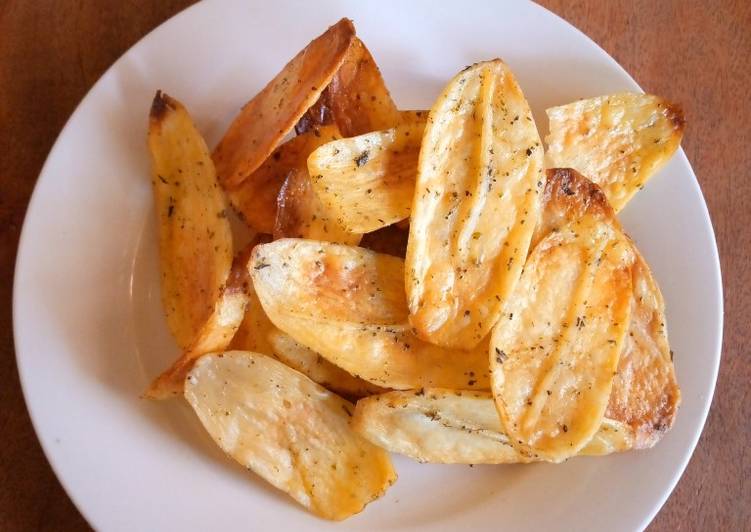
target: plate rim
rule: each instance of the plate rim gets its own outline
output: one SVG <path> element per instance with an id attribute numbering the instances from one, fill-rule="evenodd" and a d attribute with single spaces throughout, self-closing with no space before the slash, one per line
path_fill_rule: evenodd
<path id="1" fill-rule="evenodd" d="M 182 9 L 153 28 L 125 50 L 95 81 L 76 105 L 58 134 L 39 172 L 27 205 L 18 241 L 14 268 L 12 294 L 12 323 L 15 361 L 25 405 L 37 440 L 48 463 L 72 503 L 90 526 L 94 526 L 95 520 L 86 507 L 86 502 L 73 495 L 73 491 L 70 487 L 71 480 L 62 475 L 54 458 L 52 446 L 41 438 L 40 414 L 35 414 L 30 402 L 30 380 L 34 378 L 24 369 L 23 356 L 18 348 L 20 336 L 17 312 L 22 293 L 19 288 L 18 273 L 29 246 L 29 221 L 38 201 L 40 186 L 56 153 L 59 149 L 61 142 L 85 103 L 103 82 L 134 49 L 151 39 L 165 27 L 180 18 L 187 16 L 209 1 L 203 0 Z M 691 174 L 691 186 L 697 190 L 701 198 L 702 209 L 701 214 L 710 230 L 711 242 L 711 258 L 716 274 L 712 280 L 716 297 L 717 314 L 712 329 L 716 338 L 711 370 L 711 384 L 700 413 L 700 420 L 690 439 L 689 445 L 685 447 L 679 464 L 660 496 L 652 505 L 650 512 L 645 513 L 639 527 L 642 531 L 652 522 L 674 490 L 687 467 L 703 434 L 709 412 L 713 403 L 721 361 L 724 332 L 724 287 L 716 235 L 704 193 L 692 166 L 681 145 L 673 157 L 682 159 Z M 524 0 L 543 16 L 552 17 L 584 39 L 638 91 L 645 92 L 628 71 L 595 41 L 576 26 L 554 12 L 531 0 Z"/>

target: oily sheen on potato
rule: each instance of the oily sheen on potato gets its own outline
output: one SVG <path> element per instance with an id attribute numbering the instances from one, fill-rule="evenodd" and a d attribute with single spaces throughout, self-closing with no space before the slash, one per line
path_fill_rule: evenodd
<path id="1" fill-rule="evenodd" d="M 543 183 L 543 153 L 538 133 L 527 102 L 514 76 L 505 63 L 498 59 L 471 65 L 451 80 L 431 109 L 421 144 L 406 260 L 406 285 L 411 323 L 420 337 L 435 344 L 455 348 L 472 348 L 484 338 L 497 320 L 505 301 L 519 277 L 539 213 L 539 196 Z"/>
<path id="2" fill-rule="evenodd" d="M 291 60 L 258 94 L 245 104 L 226 132 L 213 154 L 220 183 L 227 189 L 235 188 L 259 168 L 321 94 L 341 65 L 355 38 L 355 30 L 351 20 L 343 18 L 321 35 L 312 41 Z"/>
<path id="3" fill-rule="evenodd" d="M 149 118 L 148 145 L 152 162 L 152 187 L 158 220 L 162 301 L 170 331 L 180 347 L 187 350 L 212 312 L 230 272 L 233 257 L 232 236 L 226 214 L 226 201 L 217 186 L 216 173 L 206 145 L 183 104 L 159 90 L 153 100 Z"/>
<path id="4" fill-rule="evenodd" d="M 632 268 L 635 258 L 630 242 L 617 227 L 595 216 L 586 216 L 566 225 L 542 239 L 529 256 L 520 280 L 505 307 L 505 313 L 495 326 L 491 341 L 490 359 L 492 388 L 503 427 L 515 446 L 550 461 L 562 461 L 578 453 L 594 435 L 603 419 L 629 322 Z"/>
<path id="5" fill-rule="evenodd" d="M 384 393 L 385 389 L 353 376 L 341 368 L 333 364 L 314 351 L 296 341 L 289 335 L 273 327 L 268 336 L 268 340 L 272 347 L 272 356 L 290 367 L 308 376 L 311 380 L 344 397 L 351 398 L 359 398 L 378 393 Z"/>
<path id="6" fill-rule="evenodd" d="M 421 462 L 438 463 L 491 464 L 526 463 L 540 460 L 539 456 L 522 452 L 511 444 L 501 425 L 492 395 L 488 392 L 459 391 L 433 388 L 407 391 L 395 391 L 358 400 L 352 422 L 353 429 L 373 443 L 392 452 L 402 454 Z M 606 418 L 596 434 L 578 455 L 601 455 L 625 451 L 633 447 L 633 436 L 628 427 Z"/>
<path id="7" fill-rule="evenodd" d="M 247 225 L 256 231 L 267 234 L 273 233 L 275 221 L 277 217 L 277 200 L 281 189 L 290 173 L 294 171 L 298 172 L 307 170 L 307 158 L 315 149 L 325 143 L 341 138 L 341 134 L 336 126 L 330 125 L 313 128 L 305 133 L 298 135 L 279 145 L 265 161 L 240 184 L 231 188 L 225 188 L 226 195 L 233 208 Z"/>
<path id="8" fill-rule="evenodd" d="M 299 121 L 295 128 L 298 134 L 302 133 L 317 125 L 335 124 L 347 138 L 364 133 L 394 127 L 399 117 L 399 113 L 376 63 L 366 46 L 359 38 L 355 37 L 340 67 L 318 99 Z"/>
<path id="9" fill-rule="evenodd" d="M 550 167 L 569 167 L 577 170 L 601 187 L 615 211 L 620 211 L 637 191 L 670 159 L 680 143 L 685 125 L 683 113 L 680 107 L 654 95 L 631 93 L 621 93 L 582 100 L 547 110 L 550 131 L 546 139 L 548 145 L 547 158 Z"/>
<path id="10" fill-rule="evenodd" d="M 427 114 L 422 120 L 408 121 L 386 131 L 377 131 L 328 143 L 315 150 L 308 159 L 308 167 L 316 194 L 349 232 L 366 233 L 374 231 L 409 217 L 413 200 L 418 157 Z"/>
<path id="11" fill-rule="evenodd" d="M 408 389 L 432 386 L 460 389 L 486 389 L 490 386 L 486 342 L 469 352 L 443 348 L 423 341 L 416 337 L 407 323 L 408 313 L 404 290 L 404 263 L 400 258 L 373 252 L 362 248 L 307 240 L 283 239 L 255 248 L 249 267 L 255 289 L 268 316 L 275 326 L 349 373 L 382 387 L 398 389 Z"/>
<path id="12" fill-rule="evenodd" d="M 370 443 L 352 430 L 349 422 L 355 406 L 315 383 L 302 374 L 267 356 L 251 352 L 232 351 L 204 356 L 192 369 L 185 383 L 185 396 L 206 430 L 221 449 L 239 463 L 289 495 L 314 514 L 327 519 L 341 520 L 359 512 L 371 501 L 381 496 L 397 477 L 386 452 Z"/>
<path id="13" fill-rule="evenodd" d="M 607 417 L 622 423 L 634 433 L 634 448 L 652 447 L 674 423 L 681 396 L 677 382 L 667 335 L 665 306 L 659 287 L 646 262 L 632 241 L 635 259 L 632 275 L 631 307 L 629 324 L 606 412 Z M 533 244 L 570 222 L 590 215 L 615 226 L 619 225 L 603 191 L 595 184 L 573 169 L 549 169 L 543 200 L 543 213 L 533 238 Z"/>

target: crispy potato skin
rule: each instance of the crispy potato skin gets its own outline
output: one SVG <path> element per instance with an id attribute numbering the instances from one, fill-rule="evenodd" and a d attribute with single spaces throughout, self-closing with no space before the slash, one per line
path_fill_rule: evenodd
<path id="1" fill-rule="evenodd" d="M 277 200 L 282 186 L 290 173 L 307 171 L 307 157 L 318 147 L 327 142 L 341 138 L 341 134 L 336 126 L 321 126 L 297 136 L 278 146 L 268 158 L 238 186 L 230 188 L 225 187 L 225 191 L 231 205 L 241 218 L 252 228 L 260 233 L 273 234 L 277 213 Z"/>
<path id="2" fill-rule="evenodd" d="M 648 448 L 654 446 L 673 425 L 681 399 L 681 394 L 677 382 L 667 335 L 664 300 L 644 258 L 637 251 L 637 260 L 633 270 L 633 292 L 631 300 L 631 318 L 607 410 L 606 415 L 629 426 L 635 434 L 635 448 Z"/>
<path id="3" fill-rule="evenodd" d="M 685 128 L 685 119 L 680 107 L 654 95 L 630 93 L 622 93 L 582 100 L 547 110 L 550 124 L 550 132 L 546 139 L 548 146 L 547 158 L 550 167 L 571 167 L 581 172 L 602 188 L 614 210 L 618 212 L 672 156 L 679 145 Z"/>
<path id="4" fill-rule="evenodd" d="M 493 60 L 474 65 L 459 73 L 447 86 L 430 111 L 421 146 L 406 258 L 406 286 L 410 311 L 410 322 L 422 339 L 445 347 L 471 348 L 484 338 L 497 320 L 504 302 L 518 280 L 539 213 L 543 156 L 539 137 L 528 105 L 512 73 L 501 60 Z"/>
<path id="5" fill-rule="evenodd" d="M 571 221 L 580 219 L 587 215 L 609 222 L 620 229 L 620 224 L 602 189 L 575 170 L 568 168 L 546 169 L 547 178 L 542 197 L 542 214 L 533 234 L 531 249 L 535 246 L 542 238 L 559 229 Z"/>
<path id="6" fill-rule="evenodd" d="M 186 381 L 185 396 L 205 428 L 221 449 L 241 465 L 257 474 L 277 488 L 287 493 L 309 511 L 325 519 L 342 520 L 361 511 L 370 502 L 381 496 L 397 477 L 387 453 L 356 434 L 349 425 L 354 405 L 323 388 L 302 374 L 267 356 L 250 352 L 232 351 L 203 357 L 191 371 Z"/>
<path id="7" fill-rule="evenodd" d="M 236 188 L 261 165 L 291 130 L 300 118 L 317 99 L 339 69 L 355 39 L 355 30 L 351 20 L 343 18 L 303 49 L 267 84 L 265 88 L 246 104 L 232 123 L 213 153 L 213 157 L 221 185 L 228 189 Z"/>
<path id="8" fill-rule="evenodd" d="M 182 349 L 188 349 L 212 312 L 229 274 L 232 262 L 232 237 L 226 214 L 226 203 L 216 184 L 216 174 L 206 145 L 183 104 L 159 90 L 153 101 L 149 118 L 148 143 L 152 161 L 152 185 L 159 229 L 159 239 L 162 303 L 171 333 Z"/>
<path id="9" fill-rule="evenodd" d="M 391 128 L 398 123 L 399 112 L 391 97 L 375 61 L 367 48 L 359 38 L 355 38 L 346 55 L 344 60 L 329 84 L 317 100 L 296 125 L 296 131 L 300 134 L 315 126 L 336 124 L 346 138 L 369 132 Z"/>

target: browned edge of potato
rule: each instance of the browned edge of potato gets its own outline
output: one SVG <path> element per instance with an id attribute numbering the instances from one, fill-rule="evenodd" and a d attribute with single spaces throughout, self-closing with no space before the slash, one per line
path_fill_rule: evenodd
<path id="1" fill-rule="evenodd" d="M 361 40 L 355 37 L 340 67 L 318 99 L 302 117 L 296 126 L 298 134 L 304 132 L 317 125 L 336 124 L 345 137 L 354 136 L 369 132 L 393 127 L 398 122 L 399 112 L 393 101 L 375 61 L 367 48 Z"/>
<path id="2" fill-rule="evenodd" d="M 647 448 L 653 446 L 673 425 L 681 399 L 681 393 L 676 379 L 671 350 L 668 342 L 664 300 L 658 285 L 638 248 L 633 244 L 636 257 L 632 275 L 631 317 L 605 416 L 624 424 L 633 432 L 634 448 Z M 567 168 L 547 169 L 547 181 L 543 197 L 543 213 L 533 238 L 533 246 L 546 235 L 557 230 L 571 220 L 587 215 L 600 217 L 620 226 L 614 212 L 601 188 L 575 170 Z"/>
<path id="3" fill-rule="evenodd" d="M 238 186 L 262 164 L 290 131 L 301 117 L 319 97 L 339 69 L 355 39 L 355 30 L 351 20 L 343 18 L 306 46 L 253 98 L 243 107 L 240 113 L 234 120 L 213 153 L 220 183 L 226 188 L 230 189 Z"/>

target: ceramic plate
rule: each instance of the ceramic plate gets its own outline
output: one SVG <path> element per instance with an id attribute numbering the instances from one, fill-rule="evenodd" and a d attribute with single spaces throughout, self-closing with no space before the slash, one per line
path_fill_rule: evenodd
<path id="1" fill-rule="evenodd" d="M 89 522 L 99 530 L 317 530 L 334 526 L 303 511 L 286 497 L 223 456 L 182 401 L 154 403 L 138 398 L 148 382 L 177 354 L 160 309 L 156 237 L 145 140 L 148 108 L 157 87 L 185 102 L 210 145 L 215 144 L 236 112 L 308 41 L 343 16 L 350 17 L 377 60 L 400 108 L 426 108 L 453 74 L 469 63 L 500 56 L 513 68 L 533 108 L 543 135 L 547 130 L 544 108 L 583 97 L 639 88 L 629 75 L 585 35 L 544 9 L 531 3 L 398 1 L 227 1 L 199 3 L 160 26 L 121 57 L 90 91 L 64 128 L 42 171 L 27 214 L 17 261 L 14 297 L 14 323 L 18 365 L 30 414 L 45 453 L 68 493 Z M 711 400 L 720 357 L 722 318 L 721 280 L 715 239 L 700 188 L 685 155 L 680 151 L 622 213 L 622 221 L 648 260 L 666 298 L 668 324 L 683 401 L 674 429 L 652 450 L 602 458 L 578 458 L 561 465 L 494 466 L 423 465 L 395 456 L 399 480 L 387 494 L 358 515 L 336 526 L 336 530 L 547 530 L 635 530 L 646 526 L 671 492 L 696 445 Z"/>

